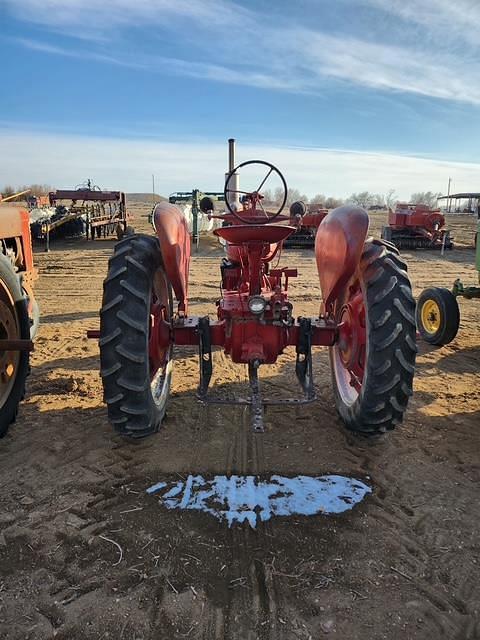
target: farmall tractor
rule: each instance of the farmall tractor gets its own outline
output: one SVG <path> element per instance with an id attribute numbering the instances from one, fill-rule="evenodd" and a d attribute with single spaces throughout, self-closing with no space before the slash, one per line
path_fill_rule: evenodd
<path id="1" fill-rule="evenodd" d="M 39 313 L 33 290 L 33 283 L 38 275 L 33 265 L 33 260 L 28 212 L 19 208 L 2 205 L 0 195 L 0 437 L 5 435 L 9 426 L 16 418 L 19 403 L 24 394 L 26 377 L 29 371 L 29 352 L 33 347 L 32 340 L 37 330 L 39 321 Z M 16 194 L 2 200 L 4 202 L 21 194 Z"/>
<path id="2" fill-rule="evenodd" d="M 270 266 L 280 255 L 283 243 L 296 229 L 282 213 L 288 195 L 285 180 L 277 168 L 265 161 L 249 161 L 234 167 L 232 146 L 225 186 L 226 213 L 218 216 L 224 225 L 213 232 L 226 244 L 226 255 L 219 268 L 221 295 L 216 304 L 216 318 L 190 316 L 188 309 L 190 239 L 183 214 L 174 204 L 157 204 L 152 217 L 157 236 L 133 235 L 116 244 L 105 281 L 99 340 L 102 378 L 109 419 L 118 433 L 135 438 L 155 433 L 163 422 L 169 395 L 175 347 L 195 344 L 199 353 L 199 381 L 197 398 L 205 403 L 250 405 L 253 431 L 264 431 L 264 406 L 272 404 L 290 407 L 313 402 L 316 396 L 312 372 L 312 348 L 322 346 L 329 348 L 335 400 L 341 418 L 350 430 L 368 436 L 389 431 L 402 421 L 412 389 L 416 348 L 415 305 L 405 264 L 391 244 L 367 238 L 368 214 L 360 207 L 344 206 L 331 211 L 320 223 L 316 237 L 315 252 L 323 300 L 317 317 L 297 317 L 288 298 L 288 283 L 297 276 L 297 268 Z M 258 375 L 260 367 L 272 364 L 289 346 L 296 349 L 295 373 L 301 389 L 297 397 L 262 398 Z M 249 378 L 249 394 L 229 400 L 209 392 L 213 347 L 222 347 L 235 365 L 247 365 Z M 274 212 L 264 209 L 262 191 L 273 176 L 284 186 L 283 201 Z M 239 191 L 238 178 L 246 169 L 258 169 L 262 176 L 254 189 Z M 202 201 L 202 210 L 212 213 L 213 203 L 207 198 Z M 240 195 L 242 204 L 235 204 L 234 198 Z"/>
<path id="3" fill-rule="evenodd" d="M 381 235 L 382 239 L 391 242 L 399 249 L 453 249 L 453 243 L 449 232 L 445 227 L 445 217 L 439 209 L 432 209 L 424 204 L 412 204 L 398 203 L 395 210 L 389 210 L 388 217 L 388 225 L 382 227 Z"/>

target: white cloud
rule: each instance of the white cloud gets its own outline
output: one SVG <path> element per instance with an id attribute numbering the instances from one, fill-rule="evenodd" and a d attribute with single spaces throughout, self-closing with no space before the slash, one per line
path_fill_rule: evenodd
<path id="1" fill-rule="evenodd" d="M 334 80 L 348 84 L 381 90 L 416 94 L 480 105 L 480 60 L 478 55 L 469 54 L 459 45 L 461 34 L 477 34 L 471 26 L 480 20 L 480 8 L 470 0 L 406 0 L 396 4 L 385 0 L 363 0 L 363 3 L 381 10 L 392 18 L 402 17 L 413 25 L 422 25 L 423 32 L 413 39 L 407 30 L 404 38 L 388 38 L 373 20 L 369 33 L 355 36 L 304 28 L 293 24 L 287 28 L 276 23 L 273 18 L 257 14 L 228 0 L 104 0 L 100 3 L 95 0 L 2 0 L 11 11 L 22 18 L 50 27 L 88 36 L 113 39 L 106 45 L 101 41 L 89 47 L 73 49 L 22 38 L 16 40 L 22 46 L 46 53 L 87 59 L 167 74 L 178 74 L 221 82 L 294 92 L 320 93 Z M 124 40 L 132 28 L 157 26 L 174 34 L 179 48 L 184 52 L 182 58 L 170 58 L 145 53 L 138 44 L 125 54 Z M 455 40 L 447 47 L 444 40 L 433 41 L 439 32 Z M 354 7 L 353 0 L 346 0 L 346 5 Z M 192 30 L 199 35 L 192 39 Z"/>
<path id="2" fill-rule="evenodd" d="M 81 27 L 86 31 L 111 33 L 120 28 L 144 25 L 164 24 L 173 19 L 192 20 L 199 24 L 219 27 L 228 24 L 240 23 L 245 11 L 226 0 L 104 0 L 100 2 L 96 0 L 0 0 L 18 18 L 58 29 L 62 28 Z"/>
<path id="3" fill-rule="evenodd" d="M 149 191 L 153 172 L 156 177 L 157 190 L 164 194 L 198 187 L 207 190 L 219 190 L 223 188 L 223 178 L 227 162 L 227 143 L 206 141 L 176 143 L 141 139 L 125 139 L 84 137 L 33 132 L 19 133 L 5 129 L 0 131 L 0 173 L 4 184 L 47 183 L 60 187 L 75 185 L 90 177 L 104 188 L 115 188 L 127 191 Z M 238 162 L 254 158 L 265 159 L 277 165 L 284 174 L 288 184 L 311 196 L 320 192 L 345 197 L 354 192 L 365 190 L 382 193 L 393 187 L 402 199 L 417 191 L 445 191 L 449 176 L 456 191 L 473 191 L 480 182 L 480 164 L 454 162 L 385 153 L 361 152 L 346 150 L 244 144 L 240 142 L 238 146 Z"/>
<path id="4" fill-rule="evenodd" d="M 364 3 L 394 16 L 399 17 L 408 22 L 425 27 L 427 32 L 436 40 L 438 45 L 444 47 L 446 41 L 457 42 L 458 48 L 464 48 L 467 43 L 478 49 L 479 45 L 478 35 L 476 27 L 480 22 L 480 5 L 477 0 L 403 0 L 399 2 L 392 2 L 392 0 L 360 0 Z"/>

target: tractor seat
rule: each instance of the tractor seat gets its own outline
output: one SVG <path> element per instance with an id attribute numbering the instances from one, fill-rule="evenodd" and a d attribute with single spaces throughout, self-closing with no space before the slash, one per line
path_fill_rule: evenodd
<path id="1" fill-rule="evenodd" d="M 238 245 L 247 244 L 250 242 L 260 242 L 268 244 L 274 244 L 283 241 L 297 229 L 292 226 L 283 225 L 251 224 L 252 225 L 242 224 L 223 227 L 214 230 L 214 234 L 222 238 L 231 244 Z"/>

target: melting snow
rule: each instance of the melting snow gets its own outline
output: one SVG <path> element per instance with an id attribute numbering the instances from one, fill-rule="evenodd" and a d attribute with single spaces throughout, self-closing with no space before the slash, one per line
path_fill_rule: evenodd
<path id="1" fill-rule="evenodd" d="M 178 509 L 199 510 L 210 514 L 219 520 L 226 520 L 229 526 L 236 522 L 240 523 L 246 521 L 254 528 L 259 520 L 264 522 L 274 516 L 329 514 L 338 514 L 350 509 L 356 504 L 362 501 L 366 494 L 371 493 L 371 488 L 359 480 L 336 475 L 329 475 L 314 477 L 300 475 L 292 478 L 275 475 L 266 480 L 256 476 L 215 476 L 211 479 L 206 479 L 200 475 L 189 475 L 186 481 L 170 482 L 160 482 L 147 489 L 147 494 L 160 494 L 160 503 L 169 509 Z"/>

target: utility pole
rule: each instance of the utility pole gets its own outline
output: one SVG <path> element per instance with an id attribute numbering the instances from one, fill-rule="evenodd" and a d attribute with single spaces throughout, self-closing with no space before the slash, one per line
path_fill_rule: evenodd
<path id="1" fill-rule="evenodd" d="M 448 181 L 447 200 L 447 207 L 449 214 L 451 211 L 451 206 L 450 193 L 451 181 L 451 177 L 449 177 Z"/>

